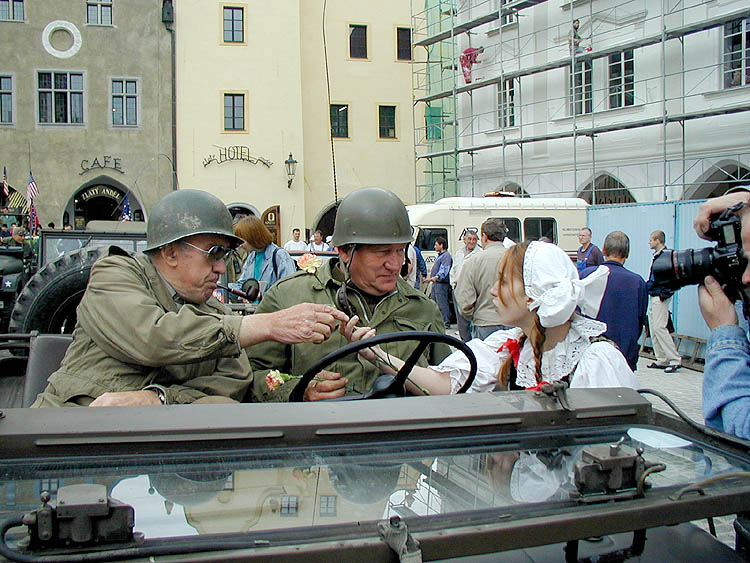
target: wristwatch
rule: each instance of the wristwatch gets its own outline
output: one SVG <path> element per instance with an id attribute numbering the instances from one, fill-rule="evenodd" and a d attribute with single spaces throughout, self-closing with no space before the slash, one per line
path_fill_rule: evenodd
<path id="1" fill-rule="evenodd" d="M 152 384 L 147 386 L 142 389 L 156 393 L 162 405 L 167 405 L 168 403 L 167 391 L 162 385 Z"/>

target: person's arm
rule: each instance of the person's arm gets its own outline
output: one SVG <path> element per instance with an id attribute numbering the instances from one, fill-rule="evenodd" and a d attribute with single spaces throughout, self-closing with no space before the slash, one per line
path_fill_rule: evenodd
<path id="1" fill-rule="evenodd" d="M 296 264 L 288 252 L 281 248 L 277 253 L 276 257 L 277 261 L 278 279 L 281 279 L 296 272 Z"/>
<path id="2" fill-rule="evenodd" d="M 477 298 L 477 293 L 475 285 L 475 272 L 472 264 L 466 263 L 462 266 L 454 291 L 454 299 L 462 316 L 471 322 L 473 315 Z"/>
<path id="3" fill-rule="evenodd" d="M 450 394 L 451 387 L 449 374 L 436 371 L 428 367 L 414 366 L 406 382 L 407 391 L 415 395 L 422 395 L 426 393 L 431 395 L 442 394 Z M 360 355 L 379 369 L 382 373 L 395 376 L 404 364 L 403 360 L 382 350 L 379 345 L 359 351 Z M 346 324 L 342 323 L 341 331 L 350 343 L 375 336 L 376 330 L 369 327 L 356 327 L 360 319 L 355 315 Z"/>
<path id="4" fill-rule="evenodd" d="M 434 277 L 436 281 L 444 282 L 448 279 L 452 265 L 452 258 L 449 256 L 443 259 L 445 260 L 440 264 L 439 268 Z"/>
<path id="5" fill-rule="evenodd" d="M 736 310 L 716 280 L 710 276 L 705 279 L 705 285 L 699 287 L 699 304 L 705 320 L 711 331 L 708 342 L 703 381 L 703 413 L 707 425 L 737 436 L 744 439 L 750 439 L 750 345 L 744 332 L 737 324 Z"/>

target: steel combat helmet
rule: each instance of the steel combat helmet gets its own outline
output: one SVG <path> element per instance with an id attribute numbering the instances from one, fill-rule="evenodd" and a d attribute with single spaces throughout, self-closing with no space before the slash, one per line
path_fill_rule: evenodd
<path id="1" fill-rule="evenodd" d="M 186 189 L 172 192 L 165 196 L 152 208 L 147 225 L 147 246 L 145 251 L 153 250 L 186 237 L 199 234 L 217 234 L 228 238 L 232 247 L 236 247 L 244 241 L 234 235 L 231 214 L 219 198 L 204 191 L 198 190 Z"/>
<path id="2" fill-rule="evenodd" d="M 339 205 L 336 216 L 332 243 L 338 247 L 353 244 L 405 244 L 412 241 L 412 232 L 407 211 L 402 201 L 391 191 L 376 187 L 366 187 L 357 190 L 345 197 Z"/>

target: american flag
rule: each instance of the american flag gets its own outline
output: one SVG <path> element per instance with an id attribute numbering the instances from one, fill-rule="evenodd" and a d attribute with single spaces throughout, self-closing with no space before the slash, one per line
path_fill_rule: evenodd
<path id="1" fill-rule="evenodd" d="M 2 181 L 4 195 L 7 197 L 9 196 L 9 191 L 7 179 L 7 170 L 5 166 L 4 165 L 3 174 L 3 183 Z"/>
<path id="2" fill-rule="evenodd" d="M 30 171 L 29 180 L 27 188 L 27 192 L 26 196 L 27 202 L 31 203 L 39 194 L 39 191 L 36 183 L 33 178 L 31 170 Z"/>
<path id="3" fill-rule="evenodd" d="M 35 207 L 32 202 L 29 211 L 29 228 L 32 232 L 38 230 L 40 224 L 38 216 Z"/>
<path id="4" fill-rule="evenodd" d="M 132 216 L 131 207 L 129 201 L 129 194 L 126 194 L 123 203 L 124 203 L 121 217 L 121 221 L 132 221 Z"/>

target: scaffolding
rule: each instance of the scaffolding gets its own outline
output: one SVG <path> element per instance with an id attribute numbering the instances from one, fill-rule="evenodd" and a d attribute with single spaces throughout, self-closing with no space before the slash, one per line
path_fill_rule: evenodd
<path id="1" fill-rule="evenodd" d="M 581 0 L 554 3 L 543 0 L 426 0 L 420 10 L 412 9 L 414 45 L 426 50 L 414 67 L 415 145 L 418 170 L 416 201 L 425 202 L 456 195 L 478 196 L 496 190 L 513 191 L 521 195 L 580 196 L 595 204 L 707 197 L 750 180 L 750 137 L 745 134 L 733 143 L 719 136 L 712 145 L 701 132 L 709 119 L 750 111 L 750 9 L 745 1 L 716 6 L 703 0 L 625 0 L 597 3 Z M 650 140 L 653 151 L 644 156 L 644 145 L 619 148 L 641 138 Z M 685 128 L 692 122 L 705 124 L 694 130 L 697 141 L 691 142 Z M 577 32 L 572 31 L 573 20 L 581 20 Z"/>

